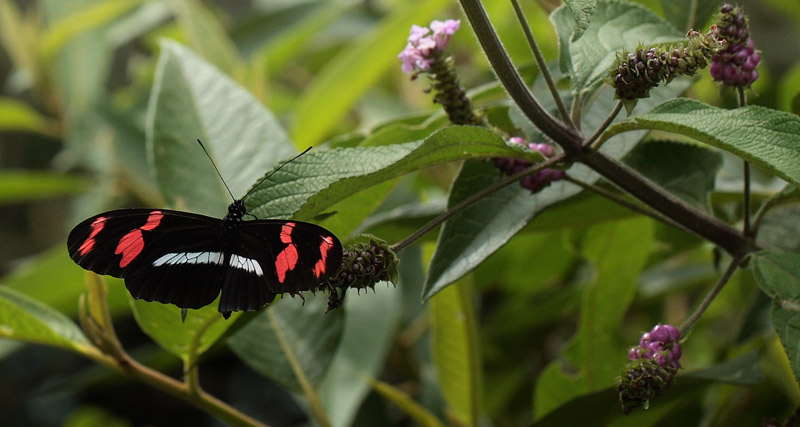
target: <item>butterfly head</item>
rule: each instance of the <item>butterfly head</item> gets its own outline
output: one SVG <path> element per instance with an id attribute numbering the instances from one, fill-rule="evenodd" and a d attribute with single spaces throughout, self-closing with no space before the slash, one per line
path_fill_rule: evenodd
<path id="1" fill-rule="evenodd" d="M 231 221 L 238 222 L 242 221 L 243 216 L 246 214 L 246 208 L 243 200 L 239 199 L 240 200 L 236 200 L 228 206 L 228 213 L 225 218 L 226 221 Z"/>

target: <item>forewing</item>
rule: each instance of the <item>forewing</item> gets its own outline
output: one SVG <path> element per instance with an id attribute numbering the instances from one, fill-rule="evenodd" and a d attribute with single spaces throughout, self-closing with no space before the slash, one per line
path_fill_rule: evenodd
<path id="1" fill-rule="evenodd" d="M 70 256 L 80 266 L 93 272 L 124 278 L 126 286 L 135 298 L 174 304 L 183 308 L 199 308 L 212 302 L 219 293 L 224 275 L 224 249 L 221 245 L 221 220 L 200 215 L 177 211 L 144 209 L 122 209 L 99 214 L 80 223 L 70 233 L 67 244 Z"/>

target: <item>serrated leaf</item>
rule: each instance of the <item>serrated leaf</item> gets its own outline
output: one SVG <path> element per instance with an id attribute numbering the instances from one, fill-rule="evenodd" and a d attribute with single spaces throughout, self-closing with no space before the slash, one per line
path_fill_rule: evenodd
<path id="1" fill-rule="evenodd" d="M 86 354 L 92 352 L 93 348 L 85 336 L 75 323 L 62 314 L 43 304 L 6 287 L 0 287 L 0 337 L 29 342 L 54 346 Z"/>
<path id="2" fill-rule="evenodd" d="M 341 336 L 344 319 L 344 310 L 334 310 L 326 314 L 327 294 L 321 293 L 317 295 L 306 294 L 304 303 L 297 298 L 285 298 L 263 310 L 258 316 L 226 340 L 232 351 L 250 367 L 284 387 L 295 392 L 301 392 L 302 388 L 297 377 L 293 371 L 290 360 L 298 364 L 306 378 L 313 384 L 317 384 L 327 369 L 333 357 Z M 281 344 L 281 340 L 277 335 L 282 335 L 288 345 L 285 349 Z"/>
<path id="3" fill-rule="evenodd" d="M 602 84 L 602 79 L 617 59 L 617 52 L 623 49 L 634 50 L 640 44 L 650 44 L 676 41 L 682 38 L 683 34 L 666 21 L 648 9 L 635 3 L 612 0 L 599 0 L 593 16 L 582 37 L 574 41 L 570 40 L 576 28 L 569 9 L 565 6 L 556 9 L 551 16 L 560 43 L 559 62 L 562 69 L 571 76 L 572 93 L 583 93 L 591 91 Z"/>
<path id="4" fill-rule="evenodd" d="M 800 116 L 759 106 L 749 106 L 732 110 L 725 110 L 685 98 L 680 98 L 665 103 L 648 113 L 632 117 L 609 128 L 603 136 L 602 141 L 626 131 L 644 129 L 656 129 L 688 136 L 702 142 L 730 152 L 796 185 L 800 184 Z"/>
<path id="5" fill-rule="evenodd" d="M 448 220 L 442 228 L 426 281 L 423 298 L 427 298 L 473 269 L 546 209 L 579 193 L 582 189 L 564 181 L 558 181 L 533 196 L 529 190 L 513 184 L 478 202 Z M 467 197 L 499 180 L 499 173 L 487 165 L 473 166 L 465 164 L 452 186 L 448 206 L 452 206 Z M 603 122 L 614 104 L 609 87 L 599 94 L 589 110 L 583 114 L 583 129 L 594 129 Z M 688 87 L 688 82 L 675 81 L 668 87 L 655 91 L 650 98 L 642 100 L 637 107 L 637 111 L 646 111 L 665 99 L 679 94 Z M 645 133 L 625 135 L 601 148 L 605 153 L 614 158 L 623 158 L 635 145 Z M 525 132 L 527 139 L 531 141 L 544 141 L 544 137 L 516 108 L 512 108 L 510 113 L 512 121 Z M 574 165 L 568 171 L 572 177 L 591 184 L 600 178 L 596 173 L 581 165 Z M 533 93 L 544 99 L 546 87 L 538 80 Z M 554 222 L 575 221 L 571 216 L 568 220 L 561 218 Z M 585 213 L 579 212 L 576 216 L 583 217 Z"/>
<path id="6" fill-rule="evenodd" d="M 575 24 L 574 32 L 572 37 L 572 41 L 575 41 L 581 38 L 592 19 L 597 7 L 597 0 L 565 0 L 565 4 L 569 9 L 573 17 Z"/>
<path id="7" fill-rule="evenodd" d="M 480 388 L 480 363 L 478 349 L 478 330 L 475 322 L 472 289 L 468 282 L 463 282 L 438 293 L 430 302 L 432 351 L 440 387 L 451 412 L 461 424 L 473 426 L 477 424 L 478 419 Z"/>
<path id="8" fill-rule="evenodd" d="M 133 299 L 129 297 L 135 318 L 141 329 L 162 348 L 180 358 L 185 362 L 192 362 L 218 340 L 222 335 L 233 323 L 240 313 L 234 313 L 226 321 L 218 311 L 215 303 L 196 310 L 188 310 L 185 320 L 181 320 L 181 309 L 174 305 Z"/>
<path id="9" fill-rule="evenodd" d="M 427 25 L 441 9 L 451 3 L 445 0 L 427 0 L 399 4 L 370 32 L 346 47 L 320 71 L 298 101 L 293 114 L 296 120 L 292 130 L 292 135 L 298 147 L 316 144 L 328 135 L 367 89 L 371 88 L 384 73 L 393 66 L 399 67 L 397 56 L 405 44 L 405 39 L 412 24 Z"/>
<path id="10" fill-rule="evenodd" d="M 666 18 L 678 29 L 683 31 L 687 31 L 692 29 L 701 30 L 712 15 L 720 5 L 719 0 L 661 0 L 662 9 Z"/>
<path id="11" fill-rule="evenodd" d="M 652 141 L 638 145 L 625 159 L 625 163 L 637 170 L 649 179 L 660 185 L 668 191 L 697 208 L 710 212 L 710 195 L 714 188 L 716 175 L 722 165 L 722 157 L 720 153 L 697 145 L 664 141 Z"/>
<path id="12" fill-rule="evenodd" d="M 221 217 L 231 200 L 211 163 L 197 144 L 196 139 L 202 140 L 235 197 L 241 197 L 258 177 L 280 160 L 290 157 L 295 151 L 285 132 L 275 117 L 250 94 L 218 70 L 175 42 L 163 41 L 148 113 L 147 144 L 157 182 L 170 205 L 178 208 Z"/>
<path id="13" fill-rule="evenodd" d="M 536 387 L 534 407 L 538 418 L 578 396 L 603 389 L 613 384 L 620 368 L 620 357 L 624 357 L 627 343 L 621 341 L 616 333 L 622 325 L 627 308 L 636 293 L 638 276 L 648 257 L 653 239 L 652 221 L 648 219 L 638 218 L 609 224 L 598 225 L 589 229 L 583 243 L 582 252 L 595 268 L 591 283 L 583 291 L 578 331 L 564 351 L 563 359 L 552 362 L 541 375 Z"/>
<path id="14" fill-rule="evenodd" d="M 754 275 L 757 283 L 762 290 L 773 299 L 771 311 L 771 320 L 788 358 L 796 380 L 800 383 L 800 254 L 790 253 L 781 253 L 769 251 L 762 251 L 754 255 Z"/>
<path id="15" fill-rule="evenodd" d="M 526 157 L 536 161 L 542 160 L 540 154 L 520 150 L 505 144 L 501 138 L 492 132 L 483 128 L 470 126 L 453 126 L 433 133 L 423 141 L 375 147 L 359 147 L 312 151 L 283 167 L 251 193 L 247 200 L 248 211 L 260 217 L 293 217 L 299 219 L 309 219 L 343 199 L 362 189 L 424 167 L 462 159 L 504 156 Z"/>

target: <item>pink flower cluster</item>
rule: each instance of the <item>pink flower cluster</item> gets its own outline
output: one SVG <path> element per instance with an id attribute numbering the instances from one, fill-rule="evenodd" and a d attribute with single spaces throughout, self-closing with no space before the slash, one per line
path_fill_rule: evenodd
<path id="1" fill-rule="evenodd" d="M 535 193 L 550 185 L 551 182 L 561 180 L 565 175 L 564 171 L 550 168 L 546 168 L 534 174 L 526 176 L 520 180 L 520 185 L 530 190 Z M 495 166 L 507 175 L 513 175 L 522 171 L 532 165 L 532 163 L 523 159 L 513 158 L 496 158 L 494 161 Z M 517 137 L 511 137 L 508 141 L 509 143 L 522 145 L 533 151 L 537 151 L 547 158 L 554 156 L 556 152 L 553 146 L 542 143 L 527 143 L 523 138 Z"/>
<path id="2" fill-rule="evenodd" d="M 681 356 L 681 350 L 679 342 L 680 337 L 680 333 L 676 327 L 666 324 L 658 324 L 649 332 L 643 334 L 640 340 L 639 346 L 631 348 L 628 355 L 628 360 L 641 359 L 651 359 L 657 363 L 660 367 L 669 367 L 675 370 L 679 368 L 679 360 Z"/>
<path id="3" fill-rule="evenodd" d="M 722 81 L 724 85 L 733 86 L 739 86 L 748 87 L 759 78 L 759 73 L 757 67 L 760 61 L 760 54 L 755 50 L 753 40 L 748 38 L 745 44 L 731 44 L 728 49 L 713 58 L 709 70 L 712 76 L 715 81 Z"/>
<path id="4" fill-rule="evenodd" d="M 748 20 L 741 7 L 735 7 L 729 4 L 725 4 L 721 8 L 716 24 L 712 26 L 712 30 L 718 39 L 725 42 L 726 46 L 717 54 L 713 56 L 709 71 L 715 81 L 721 81 L 724 85 L 733 86 L 748 87 L 759 78 L 757 67 L 760 61 L 760 55 L 756 50 L 750 35 Z"/>
<path id="5" fill-rule="evenodd" d="M 425 71 L 430 69 L 432 63 L 436 60 L 438 53 L 443 51 L 448 44 L 452 36 L 460 26 L 460 20 L 451 20 L 441 21 L 435 20 L 431 22 L 430 28 L 413 25 L 410 31 L 407 46 L 398 56 L 402 63 L 402 70 L 406 73 L 411 73 L 416 70 Z"/>

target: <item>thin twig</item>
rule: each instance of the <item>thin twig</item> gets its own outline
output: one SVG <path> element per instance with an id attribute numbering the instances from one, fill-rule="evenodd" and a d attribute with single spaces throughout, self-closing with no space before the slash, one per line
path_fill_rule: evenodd
<path id="1" fill-rule="evenodd" d="M 571 120 L 570 115 L 560 95 L 557 87 L 550 73 L 545 59 L 530 29 L 530 26 L 517 0 L 511 0 L 514 9 L 533 54 L 536 60 L 542 75 L 552 95 L 563 121 L 572 128 L 576 127 Z"/>
<path id="2" fill-rule="evenodd" d="M 487 187 L 472 196 L 457 204 L 432 220 L 404 239 L 390 246 L 393 251 L 397 252 L 415 241 L 456 214 L 462 211 L 481 199 L 488 196 L 510 184 L 511 184 L 526 176 L 533 174 L 562 161 L 566 158 L 565 154 L 561 153 L 541 163 L 536 164 L 520 172 L 510 176 Z"/>
<path id="3" fill-rule="evenodd" d="M 733 274 L 747 255 L 740 255 L 733 258 L 726 270 L 715 285 L 709 292 L 698 307 L 681 325 L 679 329 L 681 336 L 685 336 L 693 326 L 700 318 L 711 303 L 727 283 Z"/>
<path id="4" fill-rule="evenodd" d="M 643 205 L 638 204 L 625 199 L 617 194 L 604 188 L 581 181 L 567 174 L 564 179 L 589 191 L 593 192 L 610 200 L 630 210 L 647 216 L 683 231 L 690 232 L 686 228 L 675 222 L 669 218 Z"/>
<path id="5" fill-rule="evenodd" d="M 603 145 L 601 143 L 594 145 L 593 144 L 611 124 L 623 107 L 624 105 L 622 101 L 618 101 L 613 111 L 609 115 L 606 119 L 595 131 L 589 138 L 587 138 L 583 144 L 584 147 L 591 147 L 592 150 L 597 150 Z"/>

